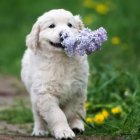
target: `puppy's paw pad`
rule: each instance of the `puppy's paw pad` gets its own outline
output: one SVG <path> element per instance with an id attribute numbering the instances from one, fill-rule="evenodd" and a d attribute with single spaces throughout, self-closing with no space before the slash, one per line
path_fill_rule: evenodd
<path id="1" fill-rule="evenodd" d="M 84 131 L 82 129 L 76 128 L 74 128 L 72 129 L 76 136 L 78 134 L 83 134 Z"/>
<path id="2" fill-rule="evenodd" d="M 47 135 L 47 134 L 48 133 L 43 130 L 35 130 L 32 132 L 32 136 L 36 136 L 41 137 Z"/>
<path id="3" fill-rule="evenodd" d="M 73 138 L 61 138 L 61 140 L 73 140 Z"/>

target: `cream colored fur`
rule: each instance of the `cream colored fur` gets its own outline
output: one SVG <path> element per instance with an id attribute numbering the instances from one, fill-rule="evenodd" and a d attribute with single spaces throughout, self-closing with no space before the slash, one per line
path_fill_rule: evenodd
<path id="1" fill-rule="evenodd" d="M 84 131 L 84 124 L 80 117 L 81 116 L 84 118 L 86 114 L 85 109 L 85 105 L 87 89 L 88 73 L 89 66 L 88 68 L 87 56 L 80 56 L 68 57 L 65 53 L 63 49 L 54 47 L 50 45 L 49 41 L 52 41 L 58 43 L 60 39 L 59 33 L 65 30 L 67 30 L 76 35 L 78 31 L 84 28 L 83 24 L 79 16 L 74 16 L 69 12 L 62 9 L 48 11 L 40 17 L 38 19 L 34 25 L 30 33 L 26 39 L 26 44 L 28 47 L 26 51 L 22 60 L 22 67 L 21 76 L 26 88 L 30 94 L 32 104 L 32 108 L 34 117 L 34 126 L 33 135 L 39 136 L 45 134 L 46 128 L 50 129 L 52 133 L 56 139 L 69 138 L 76 137 L 72 129 L 77 128 L 80 130 Z M 50 24 L 55 24 L 55 28 L 51 29 L 49 27 Z M 70 22 L 73 26 L 72 28 L 68 27 L 67 22 Z"/>

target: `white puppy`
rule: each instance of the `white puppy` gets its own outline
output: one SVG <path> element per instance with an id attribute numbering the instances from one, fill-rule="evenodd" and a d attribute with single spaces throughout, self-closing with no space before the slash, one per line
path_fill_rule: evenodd
<path id="1" fill-rule="evenodd" d="M 75 137 L 75 133 L 82 132 L 84 131 L 84 124 L 81 118 L 85 118 L 86 113 L 85 108 L 86 94 L 87 90 L 88 72 L 89 68 L 87 60 L 87 56 L 79 56 L 69 57 L 65 54 L 63 46 L 60 44 L 61 40 L 61 35 L 64 30 L 67 30 L 75 35 L 82 29 L 84 28 L 83 24 L 79 16 L 74 16 L 69 12 L 62 9 L 48 11 L 38 18 L 31 31 L 27 36 L 26 41 L 27 49 L 22 60 L 22 67 L 21 76 L 26 88 L 30 94 L 31 98 L 33 114 L 34 118 L 34 126 L 33 135 L 38 136 L 44 135 L 46 130 L 46 125 L 56 139 L 64 139 L 69 140 Z"/>

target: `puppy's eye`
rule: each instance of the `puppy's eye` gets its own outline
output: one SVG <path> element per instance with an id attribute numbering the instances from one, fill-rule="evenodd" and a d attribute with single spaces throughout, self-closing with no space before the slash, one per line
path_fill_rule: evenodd
<path id="1" fill-rule="evenodd" d="M 71 27 L 70 28 L 74 26 L 70 23 L 66 24 L 69 26 L 67 27 Z"/>
<path id="2" fill-rule="evenodd" d="M 53 24 L 49 25 L 49 28 L 55 28 L 55 26 L 56 25 Z"/>

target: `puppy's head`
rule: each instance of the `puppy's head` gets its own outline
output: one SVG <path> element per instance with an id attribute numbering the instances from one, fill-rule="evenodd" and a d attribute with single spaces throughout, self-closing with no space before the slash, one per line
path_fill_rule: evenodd
<path id="1" fill-rule="evenodd" d="M 74 16 L 68 11 L 62 9 L 58 9 L 56 10 L 52 10 L 44 14 L 40 17 L 38 19 L 34 25 L 30 33 L 30 34 L 27 35 L 26 41 L 26 45 L 34 51 L 41 50 L 42 52 L 53 51 L 63 51 L 64 49 L 64 48 L 61 44 L 61 37 L 62 33 L 66 30 L 70 32 L 74 35 L 75 35 L 81 30 L 85 27 L 84 26 L 79 16 L 78 15 Z"/>

